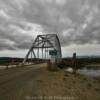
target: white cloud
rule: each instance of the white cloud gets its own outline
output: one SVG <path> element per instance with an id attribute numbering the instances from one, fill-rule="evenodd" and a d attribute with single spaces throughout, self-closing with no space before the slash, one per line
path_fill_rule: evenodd
<path id="1" fill-rule="evenodd" d="M 56 0 L 56 2 L 57 4 L 62 6 L 66 4 L 65 3 L 68 1 L 66 0 Z"/>
<path id="2" fill-rule="evenodd" d="M 10 16 L 2 9 L 0 11 L 0 16 L 2 19 L 3 17 L 5 21 L 5 19 L 8 20 L 12 17 Z"/>

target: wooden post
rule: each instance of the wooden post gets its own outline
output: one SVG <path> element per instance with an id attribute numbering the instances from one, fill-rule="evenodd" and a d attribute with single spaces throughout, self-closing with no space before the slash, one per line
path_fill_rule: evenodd
<path id="1" fill-rule="evenodd" d="M 77 53 L 73 53 L 73 74 L 76 74 L 77 67 L 76 54 Z"/>

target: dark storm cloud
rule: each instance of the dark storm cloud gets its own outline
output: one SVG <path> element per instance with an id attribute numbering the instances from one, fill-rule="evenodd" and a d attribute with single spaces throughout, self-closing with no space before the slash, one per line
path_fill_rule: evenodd
<path id="1" fill-rule="evenodd" d="M 11 50 L 20 49 L 28 49 L 31 44 L 33 38 L 35 34 L 35 31 L 46 33 L 56 33 L 59 35 L 62 45 L 79 44 L 99 44 L 100 42 L 100 28 L 99 30 L 100 22 L 100 1 L 98 0 L 12 0 L 14 1 L 8 0 L 0 0 L 0 45 L 0 49 L 13 49 Z"/>

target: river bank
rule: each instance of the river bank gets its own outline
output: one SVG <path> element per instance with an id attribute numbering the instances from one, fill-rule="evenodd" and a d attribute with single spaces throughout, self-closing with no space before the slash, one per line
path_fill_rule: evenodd
<path id="1" fill-rule="evenodd" d="M 27 94 L 26 99 L 31 99 L 36 100 L 37 97 L 37 100 L 100 100 L 100 82 L 99 78 L 88 77 L 83 75 L 78 74 L 74 75 L 70 73 L 66 72 L 65 72 L 62 70 L 55 72 L 50 72 L 45 69 L 41 69 L 41 73 L 37 76 L 31 84 L 32 85 L 34 85 L 30 88 L 31 94 Z M 48 98 L 50 99 L 45 99 Z"/>

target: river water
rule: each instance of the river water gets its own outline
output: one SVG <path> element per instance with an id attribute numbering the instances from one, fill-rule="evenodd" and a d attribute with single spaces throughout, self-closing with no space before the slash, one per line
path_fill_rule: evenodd
<path id="1" fill-rule="evenodd" d="M 90 68 L 92 69 L 82 68 L 84 69 L 79 69 L 78 72 L 79 73 L 83 75 L 85 75 L 95 77 L 100 77 L 100 69 L 96 69 Z"/>
<path id="2" fill-rule="evenodd" d="M 99 69 L 95 69 L 91 68 L 92 69 L 84 68 L 83 69 L 79 69 L 78 68 L 77 73 L 88 76 L 95 77 L 100 77 L 100 67 Z M 65 71 L 72 73 L 73 71 L 73 69 L 71 68 L 67 68 Z"/>

